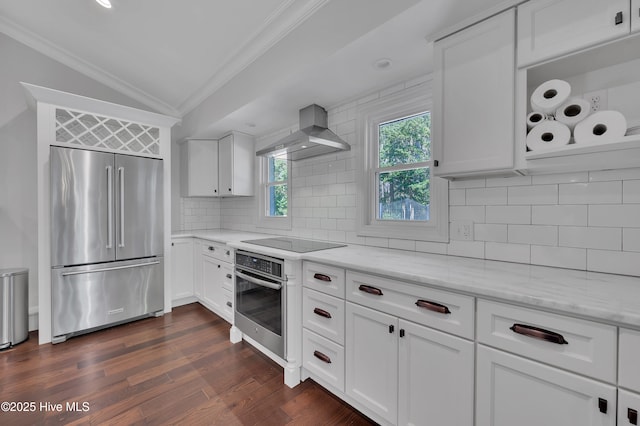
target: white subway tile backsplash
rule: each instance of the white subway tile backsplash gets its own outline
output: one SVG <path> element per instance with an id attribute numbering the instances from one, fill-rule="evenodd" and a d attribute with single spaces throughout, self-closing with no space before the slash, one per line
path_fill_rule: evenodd
<path id="1" fill-rule="evenodd" d="M 452 206 L 465 205 L 466 203 L 466 190 L 464 189 L 450 189 L 449 192 L 449 205 Z"/>
<path id="2" fill-rule="evenodd" d="M 486 187 L 486 179 L 462 179 L 460 180 L 454 180 L 449 182 L 449 189 L 475 188 Z"/>
<path id="3" fill-rule="evenodd" d="M 609 251 L 605 250 L 590 250 L 588 252 L 588 269 L 593 271 L 629 275 L 640 275 L 640 253 L 634 252 Z"/>
<path id="4" fill-rule="evenodd" d="M 559 229 L 559 245 L 566 247 L 588 248 L 608 250 L 621 250 L 622 246 L 622 233 L 620 228 L 585 227 L 561 226 Z"/>
<path id="5" fill-rule="evenodd" d="M 389 239 L 387 238 L 369 237 L 365 237 L 365 243 L 368 247 L 369 246 L 388 248 L 389 246 Z"/>
<path id="6" fill-rule="evenodd" d="M 553 206 L 532 206 L 532 224 L 547 225 L 587 226 L 587 212 L 588 210 L 586 205 L 555 205 Z"/>
<path id="7" fill-rule="evenodd" d="M 530 245 L 524 244 L 513 244 L 493 242 L 487 242 L 485 245 L 485 259 L 522 263 L 530 263 Z"/>
<path id="8" fill-rule="evenodd" d="M 636 203 L 640 203 L 640 180 L 627 180 L 623 182 L 623 203 L 627 204 Z"/>
<path id="9" fill-rule="evenodd" d="M 608 181 L 606 182 L 574 183 L 568 184 L 559 184 L 559 204 L 620 204 L 622 201 L 622 181 Z"/>
<path id="10" fill-rule="evenodd" d="M 474 234 L 475 240 L 480 241 L 503 242 L 507 242 L 507 224 L 482 224 L 476 223 L 474 226 Z"/>
<path id="11" fill-rule="evenodd" d="M 416 241 L 416 251 L 421 252 L 438 254 L 442 254 L 446 255 L 447 253 L 448 244 L 444 243 L 429 242 L 423 241 Z"/>
<path id="12" fill-rule="evenodd" d="M 626 251 L 640 252 L 640 228 L 623 228 L 623 250 Z"/>
<path id="13" fill-rule="evenodd" d="M 503 205 L 507 204 L 507 188 L 503 187 L 496 188 L 474 188 L 466 189 L 466 205 Z"/>
<path id="14" fill-rule="evenodd" d="M 516 224 L 531 224 L 531 206 L 486 206 L 486 222 L 489 223 Z"/>
<path id="15" fill-rule="evenodd" d="M 589 205 L 589 226 L 620 227 L 640 227 L 640 205 L 630 204 L 625 205 Z"/>
<path id="16" fill-rule="evenodd" d="M 450 221 L 470 221 L 480 223 L 485 222 L 485 206 L 450 206 Z"/>
<path id="17" fill-rule="evenodd" d="M 396 249 L 415 251 L 416 247 L 416 241 L 414 240 L 389 239 L 389 248 Z"/>
<path id="18" fill-rule="evenodd" d="M 530 176 L 515 176 L 513 177 L 509 177 L 487 178 L 486 181 L 486 186 L 489 187 L 516 186 L 527 185 L 531 185 L 532 179 Z"/>
<path id="19" fill-rule="evenodd" d="M 586 249 L 579 248 L 554 247 L 531 245 L 531 263 L 538 265 L 559 267 L 564 268 L 577 269 L 586 270 L 587 258 Z"/>
<path id="20" fill-rule="evenodd" d="M 588 182 L 589 178 L 588 172 L 576 172 L 574 173 L 553 174 L 545 175 L 538 175 L 532 176 L 532 184 L 536 185 L 549 184 L 572 183 L 584 182 Z"/>
<path id="21" fill-rule="evenodd" d="M 558 245 L 558 226 L 540 225 L 508 225 L 508 243 L 544 245 L 549 246 L 554 246 Z"/>
<path id="22" fill-rule="evenodd" d="M 610 181 L 623 180 L 640 179 L 640 168 L 635 168 L 631 169 L 612 170 L 600 171 L 589 172 L 589 182 L 602 181 Z"/>
<path id="23" fill-rule="evenodd" d="M 448 246 L 447 254 L 457 256 L 479 258 L 484 258 L 484 251 L 485 243 L 478 241 L 459 241 L 451 240 Z"/>
<path id="24" fill-rule="evenodd" d="M 530 186 L 514 186 L 508 188 L 508 205 L 529 205 L 552 204 L 558 204 L 558 189 L 557 185 L 532 185 Z"/>

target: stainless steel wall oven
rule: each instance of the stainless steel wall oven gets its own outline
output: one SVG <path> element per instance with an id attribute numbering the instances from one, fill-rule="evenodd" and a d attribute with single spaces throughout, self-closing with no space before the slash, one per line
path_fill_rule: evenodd
<path id="1" fill-rule="evenodd" d="M 244 334 L 284 359 L 286 355 L 285 340 L 286 300 L 286 277 L 284 273 L 284 260 L 260 254 L 237 250 L 235 261 L 235 274 L 236 278 L 235 293 L 235 324 Z"/>

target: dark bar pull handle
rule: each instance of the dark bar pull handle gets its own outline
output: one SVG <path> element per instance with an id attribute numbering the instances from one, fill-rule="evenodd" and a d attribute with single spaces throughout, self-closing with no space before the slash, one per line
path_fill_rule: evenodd
<path id="1" fill-rule="evenodd" d="M 331 314 L 328 312 L 322 309 L 316 307 L 313 312 L 317 315 L 327 318 L 332 318 Z"/>
<path id="2" fill-rule="evenodd" d="M 638 414 L 637 410 L 629 408 L 628 407 L 627 416 L 630 424 L 635 425 L 637 425 L 638 418 Z"/>
<path id="3" fill-rule="evenodd" d="M 315 273 L 313 277 L 318 280 L 326 282 L 330 282 L 332 281 L 330 276 L 323 274 L 319 273 Z"/>
<path id="4" fill-rule="evenodd" d="M 229 301 L 227 301 L 226 304 L 228 307 L 232 307 L 232 303 Z"/>
<path id="5" fill-rule="evenodd" d="M 321 352 L 316 350 L 313 355 L 320 360 L 328 364 L 331 364 L 331 360 L 329 356 L 326 355 Z"/>
<path id="6" fill-rule="evenodd" d="M 389 325 L 388 329 L 390 334 L 393 333 L 394 333 L 395 328 L 394 325 Z"/>
<path id="7" fill-rule="evenodd" d="M 208 250 L 211 251 L 215 251 L 215 248 L 212 246 L 208 246 Z"/>
<path id="8" fill-rule="evenodd" d="M 624 12 L 620 11 L 616 13 L 615 18 L 615 25 L 619 25 L 623 23 L 623 13 Z"/>
<path id="9" fill-rule="evenodd" d="M 404 329 L 400 329 L 399 334 L 399 335 L 402 339 L 405 335 L 405 331 Z"/>
<path id="10" fill-rule="evenodd" d="M 381 290 L 377 288 L 367 285 L 363 284 L 359 286 L 359 290 L 363 292 L 379 296 L 382 296 L 383 294 Z"/>
<path id="11" fill-rule="evenodd" d="M 229 279 L 233 278 L 232 277 L 232 275 L 230 274 L 226 274 L 226 278 Z"/>
<path id="12" fill-rule="evenodd" d="M 451 312 L 447 306 L 438 303 L 420 299 L 421 300 L 417 300 L 415 304 L 419 307 L 424 308 L 431 311 L 437 312 L 443 314 L 451 314 Z"/>
<path id="13" fill-rule="evenodd" d="M 608 404 L 607 400 L 602 398 L 598 398 L 598 404 L 599 410 L 601 413 L 606 414 L 608 409 Z"/>
<path id="14" fill-rule="evenodd" d="M 551 342 L 557 344 L 568 344 L 568 343 L 561 334 L 557 333 L 551 331 L 528 325 L 520 324 L 514 324 L 510 329 L 514 332 L 523 335 L 542 340 Z"/>

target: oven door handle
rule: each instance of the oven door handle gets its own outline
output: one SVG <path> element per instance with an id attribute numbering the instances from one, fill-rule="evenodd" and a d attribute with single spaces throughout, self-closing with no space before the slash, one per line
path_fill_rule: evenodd
<path id="1" fill-rule="evenodd" d="M 263 280 L 258 279 L 247 275 L 237 270 L 236 271 L 236 277 L 239 277 L 251 283 L 261 286 L 276 290 L 281 290 L 282 286 L 282 284 L 274 283 Z"/>

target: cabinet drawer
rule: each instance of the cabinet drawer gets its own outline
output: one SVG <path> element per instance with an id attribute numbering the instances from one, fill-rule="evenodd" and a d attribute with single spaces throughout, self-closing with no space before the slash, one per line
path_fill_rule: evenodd
<path id="1" fill-rule="evenodd" d="M 469 339 L 473 339 L 474 333 L 474 297 L 461 295 L 417 285 L 410 284 L 388 278 L 384 278 L 355 272 L 347 271 L 347 300 L 403 318 L 440 330 Z"/>
<path id="2" fill-rule="evenodd" d="M 232 265 L 228 263 L 223 262 L 221 263 L 222 275 L 223 280 L 222 285 L 223 289 L 233 292 L 233 269 Z"/>
<path id="3" fill-rule="evenodd" d="M 304 287 L 303 292 L 303 326 L 341 345 L 345 344 L 344 343 L 345 303 L 343 299 L 339 299 Z"/>
<path id="4" fill-rule="evenodd" d="M 619 375 L 618 382 L 620 386 L 639 392 L 640 392 L 640 364 L 638 361 L 640 358 L 640 331 L 621 328 L 619 332 Z"/>
<path id="5" fill-rule="evenodd" d="M 477 307 L 477 330 L 479 342 L 569 370 L 611 383 L 616 383 L 616 328 L 612 326 L 514 306 L 479 299 Z"/>
<path id="6" fill-rule="evenodd" d="M 344 348 L 333 342 L 306 329 L 303 329 L 303 351 L 302 360 L 303 366 L 310 374 L 313 378 L 317 378 L 341 392 L 344 392 L 344 377 L 345 372 L 344 355 Z"/>
<path id="7" fill-rule="evenodd" d="M 216 243 L 205 241 L 201 241 L 201 250 L 202 254 L 207 256 L 212 257 L 225 262 L 234 263 L 233 250 L 230 248 L 223 244 Z"/>
<path id="8" fill-rule="evenodd" d="M 312 262 L 304 262 L 303 269 L 303 285 L 321 292 L 340 298 L 345 298 L 345 270 L 341 268 L 329 266 Z"/>

